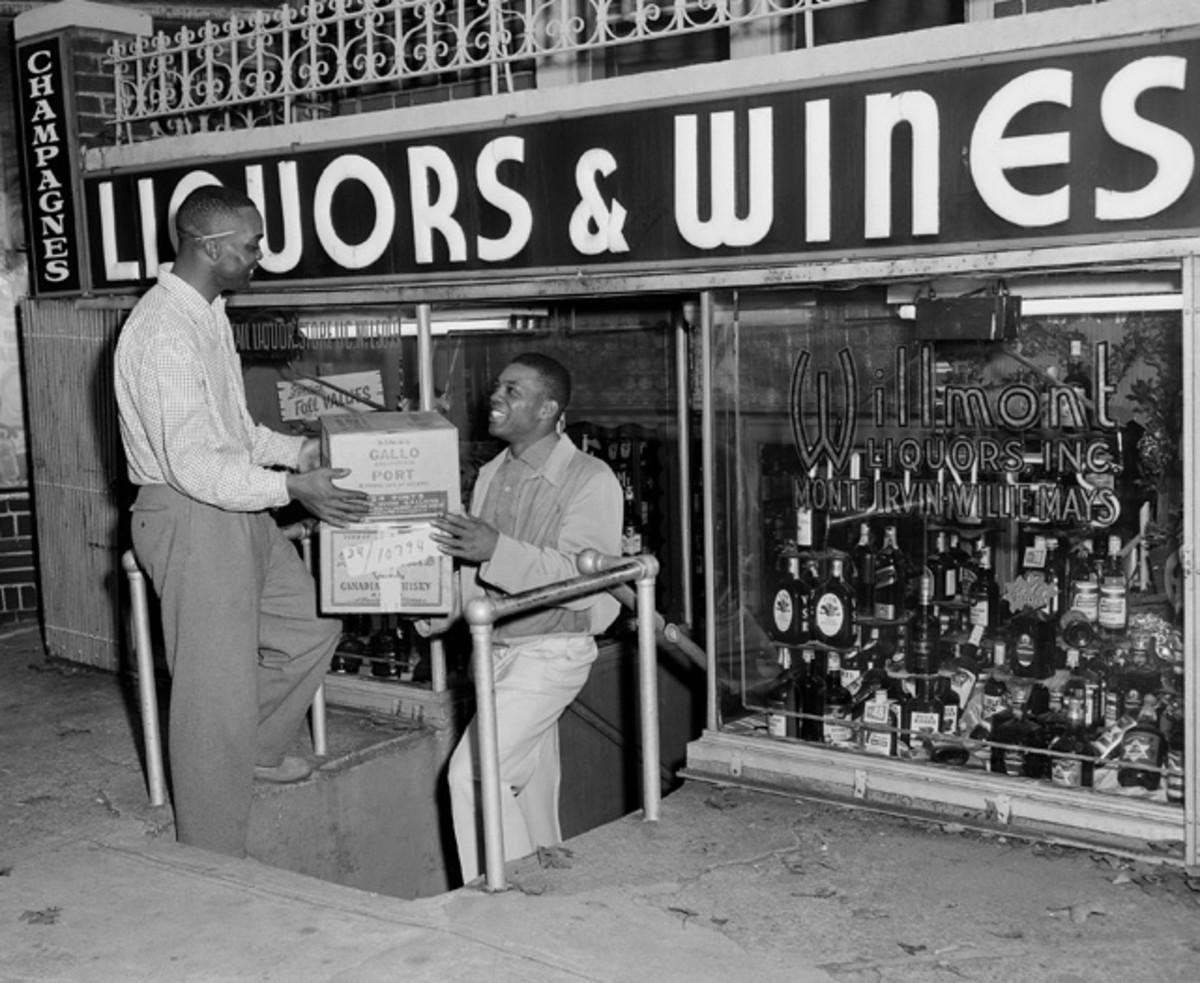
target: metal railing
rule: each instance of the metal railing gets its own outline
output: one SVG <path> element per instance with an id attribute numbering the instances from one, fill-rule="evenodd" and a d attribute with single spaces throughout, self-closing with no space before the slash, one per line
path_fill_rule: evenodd
<path id="1" fill-rule="evenodd" d="M 529 610 L 636 582 L 639 698 L 642 762 L 643 817 L 648 821 L 658 820 L 661 795 L 658 772 L 660 760 L 657 687 L 655 585 L 659 565 L 653 555 L 624 558 L 606 557 L 588 549 L 577 558 L 581 576 L 563 582 L 514 594 L 501 599 L 475 598 L 467 604 L 464 614 L 470 627 L 476 704 L 475 724 L 478 738 L 483 821 L 485 885 L 489 891 L 502 891 L 506 885 L 501 818 L 501 796 L 493 650 L 493 623 Z"/>
<path id="2" fill-rule="evenodd" d="M 240 15 L 112 44 L 107 61 L 113 72 L 115 109 L 111 122 L 117 143 L 195 132 L 277 125 L 328 115 L 336 98 L 398 89 L 421 83 L 473 78 L 492 93 L 514 89 L 514 69 L 538 66 L 542 61 L 697 33 L 733 29 L 769 19 L 787 25 L 791 46 L 803 49 L 815 45 L 814 17 L 824 9 L 862 4 L 865 0 L 440 0 L 313 0 Z"/>

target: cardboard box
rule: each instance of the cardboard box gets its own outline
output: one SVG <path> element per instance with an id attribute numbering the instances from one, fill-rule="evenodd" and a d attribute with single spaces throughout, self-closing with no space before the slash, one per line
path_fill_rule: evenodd
<path id="1" fill-rule="evenodd" d="M 453 599 L 453 560 L 439 551 L 429 536 L 434 528 L 427 522 L 371 522 L 339 528 L 322 524 L 319 531 L 319 550 L 321 609 L 325 613 L 395 613 L 420 616 L 446 614 L 451 611 Z"/>
<path id="2" fill-rule="evenodd" d="M 350 475 L 337 481 L 338 486 L 362 490 L 371 497 L 368 521 L 430 518 L 444 513 L 461 511 L 458 432 L 456 427 L 437 412 L 385 412 L 323 416 L 321 420 L 322 461 L 330 467 L 350 469 Z"/>

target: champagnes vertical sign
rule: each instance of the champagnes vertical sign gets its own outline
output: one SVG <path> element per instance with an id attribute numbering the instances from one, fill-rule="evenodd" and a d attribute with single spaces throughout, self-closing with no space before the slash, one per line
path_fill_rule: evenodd
<path id="1" fill-rule="evenodd" d="M 72 156 L 74 125 L 66 112 L 67 100 L 62 38 L 52 36 L 17 46 L 19 104 L 29 216 L 29 256 L 32 292 L 37 295 L 78 291 L 81 287 L 79 245 L 83 238 L 77 233 Z"/>

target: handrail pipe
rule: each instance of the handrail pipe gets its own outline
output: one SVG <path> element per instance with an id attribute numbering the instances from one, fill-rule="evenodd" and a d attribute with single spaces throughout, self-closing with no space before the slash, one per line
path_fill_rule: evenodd
<path id="1" fill-rule="evenodd" d="M 643 810 L 645 821 L 658 820 L 661 795 L 658 774 L 660 761 L 655 632 L 655 582 L 660 566 L 654 556 L 608 557 L 587 549 L 576 559 L 581 576 L 500 598 L 477 597 L 466 604 L 464 615 L 470 627 L 476 702 L 475 726 L 478 739 L 484 842 L 485 889 L 496 892 L 506 889 L 501 812 L 501 793 L 493 650 L 493 625 L 498 621 L 529 610 L 603 591 L 620 584 L 636 581 L 638 634 L 639 697 L 642 746 Z"/>

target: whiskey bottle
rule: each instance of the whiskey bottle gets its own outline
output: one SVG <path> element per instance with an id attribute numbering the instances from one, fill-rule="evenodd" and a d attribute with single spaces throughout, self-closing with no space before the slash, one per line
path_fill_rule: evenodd
<path id="1" fill-rule="evenodd" d="M 792 669 L 790 649 L 786 646 L 779 646 L 778 651 L 779 675 L 765 698 L 767 733 L 775 737 L 796 737 L 796 718 L 792 715 L 795 710 L 795 676 Z"/>
<path id="2" fill-rule="evenodd" d="M 1071 755 L 1072 757 L 1052 757 L 1051 770 L 1051 783 L 1066 787 L 1091 787 L 1093 783 L 1094 763 L 1097 753 L 1088 736 L 1083 698 L 1068 694 L 1065 700 L 1066 732 L 1050 745 L 1050 750 L 1057 755 Z"/>
<path id="3" fill-rule="evenodd" d="M 854 731 L 851 721 L 854 698 L 849 689 L 843 684 L 840 653 L 831 651 L 826 654 L 826 673 L 824 693 L 823 724 L 823 743 L 836 747 L 850 748 L 855 746 Z"/>
<path id="4" fill-rule="evenodd" d="M 807 597 L 801 577 L 802 573 L 801 558 L 792 550 L 786 550 L 781 557 L 782 567 L 779 572 L 772 590 L 770 623 L 768 627 L 769 634 L 773 641 L 786 645 L 798 645 L 807 640 L 805 632 L 807 621 Z"/>
<path id="5" fill-rule="evenodd" d="M 990 672 L 983 685 L 980 716 L 983 723 L 989 726 L 997 714 L 1006 709 L 1008 702 L 1008 683 L 1012 676 L 1007 665 L 1007 648 L 1005 643 L 997 641 L 992 647 L 993 663 Z"/>
<path id="6" fill-rule="evenodd" d="M 824 582 L 813 592 L 811 605 L 810 628 L 812 639 L 835 648 L 850 648 L 854 643 L 856 598 L 844 578 L 844 562 L 839 556 L 830 560 L 830 573 Z"/>
<path id="7" fill-rule="evenodd" d="M 956 598 L 958 590 L 958 563 L 950 553 L 946 532 L 938 532 L 935 539 L 935 549 L 929 560 L 929 568 L 933 582 L 933 600 L 937 602 L 946 602 Z"/>
<path id="8" fill-rule="evenodd" d="M 875 558 L 875 582 L 874 617 L 884 620 L 893 621 L 903 618 L 905 606 L 905 594 L 908 572 L 908 559 L 899 547 L 896 525 L 887 525 L 884 530 L 882 544 Z"/>
<path id="9" fill-rule="evenodd" d="M 919 578 L 916 610 L 909 629 L 907 651 L 909 672 L 928 676 L 937 669 L 936 648 L 941 628 L 937 612 L 933 605 L 934 579 L 929 570 L 924 570 Z"/>
<path id="10" fill-rule="evenodd" d="M 903 737 L 912 751 L 920 755 L 924 752 L 922 735 L 935 735 L 940 732 L 942 724 L 942 706 L 933 693 L 932 680 L 927 677 L 914 677 L 914 694 L 902 704 L 902 725 Z"/>
<path id="11" fill-rule="evenodd" d="M 1148 694 L 1144 698 L 1136 723 L 1123 734 L 1120 748 L 1117 781 L 1121 787 L 1140 787 L 1150 791 L 1158 790 L 1162 782 L 1162 773 L 1167 757 L 1167 737 L 1158 724 L 1157 697 Z"/>
<path id="12" fill-rule="evenodd" d="M 819 667 L 815 651 L 810 648 L 803 648 L 801 654 L 802 663 L 799 677 L 796 684 L 796 702 L 798 711 L 804 715 L 799 722 L 799 737 L 803 740 L 818 743 L 822 743 L 824 731 L 822 719 L 825 708 L 825 678 Z"/>
<path id="13" fill-rule="evenodd" d="M 981 629 L 986 633 L 989 628 L 995 628 L 999 623 L 999 588 L 992 569 L 991 546 L 981 545 L 978 552 L 976 578 L 972 587 L 969 618 L 972 626 Z"/>
<path id="14" fill-rule="evenodd" d="M 794 516 L 794 532 L 796 545 L 801 552 L 822 550 L 825 545 L 825 539 L 827 528 L 827 514 L 822 510 L 813 509 L 810 505 L 799 504 L 795 509 Z"/>
<path id="15" fill-rule="evenodd" d="M 862 721 L 864 726 L 861 735 L 861 746 L 864 753 L 884 756 L 897 756 L 897 736 L 895 730 L 897 723 L 896 704 L 892 701 L 886 688 L 881 687 L 873 691 L 871 698 L 862 706 Z"/>
<path id="16" fill-rule="evenodd" d="M 873 614 L 875 601 L 875 555 L 871 540 L 870 523 L 865 521 L 860 523 L 858 541 L 851 551 L 851 562 L 853 566 L 858 610 L 869 615 Z"/>

